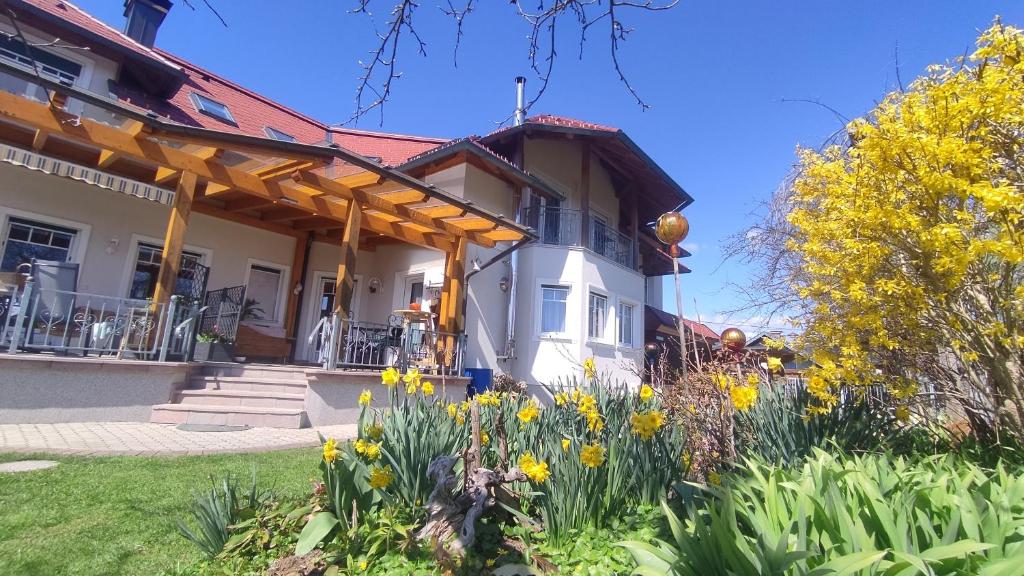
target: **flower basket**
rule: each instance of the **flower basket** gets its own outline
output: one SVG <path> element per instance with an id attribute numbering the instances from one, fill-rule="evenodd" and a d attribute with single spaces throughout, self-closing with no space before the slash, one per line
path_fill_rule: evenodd
<path id="1" fill-rule="evenodd" d="M 233 343 L 223 342 L 210 342 L 196 341 L 194 349 L 193 360 L 199 362 L 233 362 Z"/>

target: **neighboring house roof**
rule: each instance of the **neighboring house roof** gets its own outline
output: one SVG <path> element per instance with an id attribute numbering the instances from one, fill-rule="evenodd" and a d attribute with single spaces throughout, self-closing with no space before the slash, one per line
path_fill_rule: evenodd
<path id="1" fill-rule="evenodd" d="M 650 305 L 645 305 L 645 329 L 649 330 L 661 327 L 669 328 L 674 333 L 678 336 L 678 331 L 677 327 L 678 317 L 675 315 Z M 720 336 L 706 325 L 702 323 L 697 322 L 684 318 L 683 322 L 687 330 L 692 332 L 697 338 L 702 338 L 706 340 L 710 343 L 714 343 L 720 341 Z"/>

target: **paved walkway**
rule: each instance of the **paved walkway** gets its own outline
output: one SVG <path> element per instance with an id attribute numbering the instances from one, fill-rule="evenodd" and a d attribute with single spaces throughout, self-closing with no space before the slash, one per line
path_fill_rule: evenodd
<path id="1" fill-rule="evenodd" d="M 103 456 L 119 455 L 160 456 L 252 452 L 315 446 L 319 444 L 318 432 L 326 437 L 351 438 L 356 434 L 356 425 L 341 425 L 301 429 L 254 428 L 238 431 L 204 432 L 178 430 L 174 425 L 130 422 L 88 422 L 83 423 L 35 424 L 14 424 L 0 425 L 0 452 L 39 453 Z"/>

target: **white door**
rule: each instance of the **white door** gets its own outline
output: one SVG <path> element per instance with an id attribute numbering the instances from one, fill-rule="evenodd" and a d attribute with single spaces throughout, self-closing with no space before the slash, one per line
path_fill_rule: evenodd
<path id="1" fill-rule="evenodd" d="M 329 322 L 335 306 L 336 277 L 318 271 L 315 275 L 313 299 L 311 307 L 309 326 L 315 327 L 322 321 Z M 323 344 L 318 330 L 311 342 L 307 339 L 306 361 L 318 362 L 319 351 Z M 359 277 L 354 277 L 352 307 L 352 321 L 358 321 L 360 305 Z"/>

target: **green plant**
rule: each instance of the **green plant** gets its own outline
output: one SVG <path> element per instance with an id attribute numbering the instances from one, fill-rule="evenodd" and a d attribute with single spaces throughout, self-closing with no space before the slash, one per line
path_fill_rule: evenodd
<path id="1" fill-rule="evenodd" d="M 808 411 L 811 396 L 804 385 L 793 386 L 761 386 L 758 401 L 748 410 L 734 412 L 734 429 L 736 450 L 739 455 L 756 455 L 768 461 L 788 463 L 795 462 L 811 454 L 813 448 L 822 448 L 832 443 L 844 451 L 869 451 L 894 443 L 900 433 L 900 427 L 889 409 L 879 403 L 860 398 L 845 402 L 824 414 L 813 414 Z"/>
<path id="2" fill-rule="evenodd" d="M 260 320 L 264 318 L 265 312 L 260 306 L 258 301 L 252 298 L 246 298 L 239 312 L 239 321 L 252 320 Z"/>
<path id="3" fill-rule="evenodd" d="M 211 558 L 220 553 L 230 538 L 229 527 L 252 514 L 257 507 L 272 498 L 272 493 L 258 490 L 256 473 L 254 468 L 248 490 L 240 495 L 238 481 L 231 475 L 225 476 L 219 484 L 210 479 L 211 487 L 206 491 L 194 493 L 191 508 L 191 516 L 198 529 L 193 528 L 183 520 L 179 519 L 176 524 L 180 534 L 193 543 L 206 555 Z"/>
<path id="4" fill-rule="evenodd" d="M 707 488 L 704 497 L 688 502 L 682 520 L 663 502 L 663 509 L 672 531 L 672 540 L 650 544 L 634 541 L 622 542 L 639 566 L 636 573 L 710 576 L 767 574 L 796 575 L 857 574 L 913 575 L 980 574 L 988 576 L 1016 574 L 1024 563 L 1024 476 L 1007 472 L 1001 465 L 990 471 L 952 457 L 933 456 L 917 461 L 885 454 L 837 457 L 816 449 L 812 457 L 791 470 L 759 459 L 745 459 L 746 471 L 726 475 L 722 486 Z"/>

